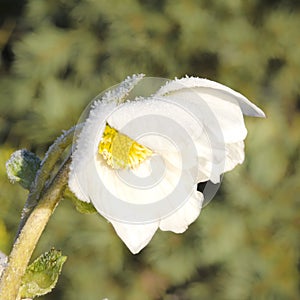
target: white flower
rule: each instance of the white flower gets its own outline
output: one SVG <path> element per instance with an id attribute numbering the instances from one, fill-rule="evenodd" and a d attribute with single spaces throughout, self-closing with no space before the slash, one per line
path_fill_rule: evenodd
<path id="1" fill-rule="evenodd" d="M 111 222 L 117 233 L 132 252 L 137 253 L 148 244 L 157 229 L 182 233 L 198 216 L 203 205 L 203 194 L 197 191 L 197 183 L 208 181 L 219 184 L 221 175 L 244 161 L 244 141 L 247 133 L 242 114 L 264 118 L 264 113 L 241 94 L 221 84 L 204 79 L 188 77 L 167 82 L 163 79 L 151 78 L 143 78 L 143 75 L 133 75 L 115 88 L 107 92 L 98 100 L 93 103 L 88 117 L 76 142 L 76 148 L 73 153 L 69 181 L 70 188 L 80 200 L 93 203 L 98 212 Z M 137 87 L 156 87 L 158 82 L 163 86 L 152 91 L 152 96 L 136 97 Z"/>

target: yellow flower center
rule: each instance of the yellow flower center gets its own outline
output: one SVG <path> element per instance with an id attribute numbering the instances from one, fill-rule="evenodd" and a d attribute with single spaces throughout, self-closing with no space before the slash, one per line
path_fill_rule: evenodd
<path id="1" fill-rule="evenodd" d="M 102 155 L 107 164 L 114 169 L 123 169 L 130 168 L 132 169 L 140 164 L 153 154 L 152 150 L 140 144 L 129 137 L 119 132 L 107 123 L 106 124 L 102 137 L 98 146 L 98 153 Z"/>

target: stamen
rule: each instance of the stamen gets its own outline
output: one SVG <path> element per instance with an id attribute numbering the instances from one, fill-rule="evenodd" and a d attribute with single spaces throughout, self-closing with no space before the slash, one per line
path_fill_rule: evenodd
<path id="1" fill-rule="evenodd" d="M 152 150 L 140 144 L 126 135 L 120 133 L 115 129 L 107 123 L 106 124 L 102 137 L 98 146 L 98 153 L 102 155 L 107 164 L 114 169 L 124 169 L 129 168 L 133 169 L 142 163 L 153 154 Z"/>

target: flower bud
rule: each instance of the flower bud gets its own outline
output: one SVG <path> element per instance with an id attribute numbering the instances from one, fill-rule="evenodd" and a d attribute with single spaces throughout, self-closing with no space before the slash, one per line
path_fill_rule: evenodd
<path id="1" fill-rule="evenodd" d="M 22 187 L 29 190 L 31 185 L 35 178 L 37 172 L 40 167 L 41 161 L 35 154 L 25 149 L 21 149 L 23 150 L 18 150 L 13 153 L 9 159 L 6 164 L 6 168 L 9 179 L 12 183 L 18 182 Z"/>

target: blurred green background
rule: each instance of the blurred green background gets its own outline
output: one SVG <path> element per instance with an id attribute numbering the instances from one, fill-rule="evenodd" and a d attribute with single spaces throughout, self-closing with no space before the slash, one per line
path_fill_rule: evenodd
<path id="1" fill-rule="evenodd" d="M 246 143 L 246 162 L 224 176 L 223 184 L 213 202 L 204 209 L 196 222 L 182 235 L 159 231 L 147 248 L 138 255 L 132 255 L 115 234 L 111 226 L 99 215 L 81 215 L 67 199 L 60 204 L 47 227 L 34 256 L 55 246 L 69 256 L 54 292 L 39 299 L 89 300 L 114 299 L 137 300 L 146 299 L 181 300 L 216 299 L 300 299 L 299 261 L 300 237 L 299 230 L 300 158 L 300 0 L 228 0 L 224 1 L 210 0 L 130 0 L 116 1 L 94 0 L 27 0 L 0 0 L 0 9 L 0 250 L 9 254 L 27 192 L 10 184 L 5 173 L 5 162 L 15 149 L 26 148 L 42 156 L 56 136 L 76 123 L 83 109 L 96 94 L 123 80 L 127 75 L 144 72 L 147 76 L 174 78 L 187 74 L 216 80 L 239 91 L 265 110 L 268 118 L 264 120 L 247 118 L 249 133 Z"/>

